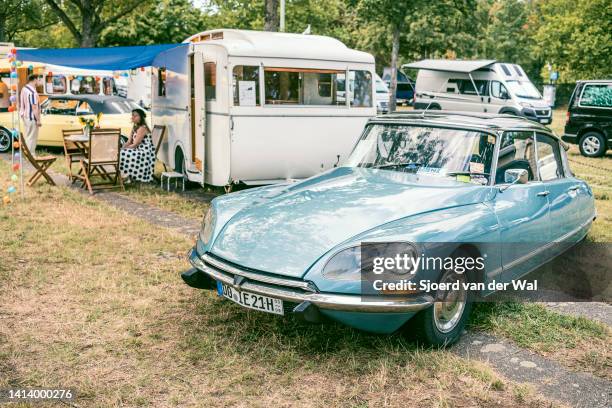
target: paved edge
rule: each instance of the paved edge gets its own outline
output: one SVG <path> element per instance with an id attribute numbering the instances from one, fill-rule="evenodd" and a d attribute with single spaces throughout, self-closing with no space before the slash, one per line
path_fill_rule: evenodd
<path id="1" fill-rule="evenodd" d="M 605 408 L 610 407 L 612 394 L 612 383 L 605 379 L 597 377 L 587 373 L 575 372 L 533 352 L 521 348 L 515 345 L 509 340 L 478 332 L 467 332 L 451 350 L 455 354 L 470 359 L 481 361 L 491 366 L 500 374 L 513 382 L 530 384 L 544 396 L 575 407 L 586 408 Z"/>

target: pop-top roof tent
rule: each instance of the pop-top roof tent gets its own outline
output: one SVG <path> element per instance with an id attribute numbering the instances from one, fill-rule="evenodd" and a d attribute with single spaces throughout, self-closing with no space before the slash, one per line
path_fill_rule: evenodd
<path id="1" fill-rule="evenodd" d="M 186 39 L 183 43 L 199 43 L 203 42 L 220 45 L 226 48 L 229 56 L 265 58 L 282 58 L 293 59 L 353 62 L 374 63 L 374 57 L 367 53 L 351 49 L 337 39 L 324 36 L 274 32 L 226 29 L 211 30 L 196 34 Z"/>
<path id="2" fill-rule="evenodd" d="M 484 68 L 496 63 L 496 60 L 444 60 L 426 59 L 419 61 L 402 65 L 402 68 L 420 69 L 433 71 L 450 72 L 459 72 L 468 74 L 482 68 Z"/>

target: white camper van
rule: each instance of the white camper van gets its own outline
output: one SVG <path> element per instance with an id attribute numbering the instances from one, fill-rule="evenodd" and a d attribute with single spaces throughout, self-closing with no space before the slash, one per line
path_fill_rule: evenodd
<path id="1" fill-rule="evenodd" d="M 214 30 L 200 33 L 188 38 L 183 46 L 168 50 L 158 55 L 153 64 L 152 83 L 152 119 L 154 124 L 167 126 L 167 142 L 162 145 L 159 158 L 170 167 L 185 174 L 192 181 L 215 186 L 229 186 L 233 183 L 266 184 L 292 179 L 305 178 L 335 166 L 347 157 L 368 118 L 376 115 L 374 80 L 374 58 L 370 54 L 350 49 L 336 39 L 320 36 L 236 30 Z M 344 93 L 345 78 L 349 78 L 349 98 Z"/>
<path id="2" fill-rule="evenodd" d="M 419 69 L 416 82 L 415 109 L 435 109 L 499 113 L 521 116 L 545 124 L 550 124 L 552 120 L 552 109 L 545 101 L 519 65 L 507 63 L 499 63 L 494 60 L 479 60 L 473 61 L 451 60 L 424 60 L 414 63 L 403 65 L 403 68 Z"/>

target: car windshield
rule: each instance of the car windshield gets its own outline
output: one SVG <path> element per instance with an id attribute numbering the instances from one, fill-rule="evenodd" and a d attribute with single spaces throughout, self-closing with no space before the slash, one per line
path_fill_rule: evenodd
<path id="1" fill-rule="evenodd" d="M 494 135 L 474 130 L 464 130 L 393 124 L 374 124 L 369 126 L 347 160 L 346 165 L 352 167 L 372 168 L 392 171 L 407 172 L 444 176 L 475 175 L 481 176 L 484 181 L 488 181 L 493 155 L 496 137 Z"/>
<path id="2" fill-rule="evenodd" d="M 505 81 L 510 91 L 516 96 L 521 98 L 534 99 L 540 99 L 542 98 L 539 92 L 535 86 L 531 82 L 527 81 L 519 81 L 514 80 L 510 81 Z"/>
<path id="3" fill-rule="evenodd" d="M 141 107 L 131 100 L 127 99 L 115 99 L 110 101 L 105 101 L 104 105 L 104 109 L 103 113 L 112 114 L 125 114 L 130 112 L 135 109 L 142 109 Z"/>
<path id="4" fill-rule="evenodd" d="M 376 89 L 376 93 L 388 93 L 389 91 L 387 87 L 382 80 L 377 79 L 375 82 Z"/>

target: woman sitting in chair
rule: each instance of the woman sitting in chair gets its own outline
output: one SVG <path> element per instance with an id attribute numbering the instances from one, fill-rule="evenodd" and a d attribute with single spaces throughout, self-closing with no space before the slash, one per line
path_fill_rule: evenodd
<path id="1" fill-rule="evenodd" d="M 129 181 L 150 182 L 153 180 L 153 176 L 155 161 L 155 150 L 153 144 L 150 130 L 145 121 L 146 115 L 142 109 L 134 109 L 132 112 L 132 122 L 134 123 L 132 131 L 128 140 L 123 146 L 120 153 L 120 170 L 123 176 L 128 177 Z"/>

